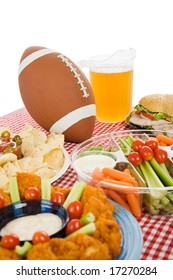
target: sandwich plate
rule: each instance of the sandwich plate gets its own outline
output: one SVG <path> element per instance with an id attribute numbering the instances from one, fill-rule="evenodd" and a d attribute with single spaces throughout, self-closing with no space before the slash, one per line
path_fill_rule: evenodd
<path id="1" fill-rule="evenodd" d="M 121 227 L 122 239 L 121 250 L 120 255 L 114 260 L 139 260 L 142 252 L 143 244 L 143 237 L 141 229 L 137 221 L 131 213 L 129 212 L 123 207 L 116 203 L 111 200 L 111 201 L 116 207 L 116 209 L 114 215 L 118 223 Z"/>

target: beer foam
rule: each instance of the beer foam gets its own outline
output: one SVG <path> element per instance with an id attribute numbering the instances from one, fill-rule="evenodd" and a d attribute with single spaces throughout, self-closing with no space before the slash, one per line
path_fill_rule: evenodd
<path id="1" fill-rule="evenodd" d="M 125 65 L 113 66 L 109 65 L 111 66 L 106 65 L 100 66 L 100 65 L 98 66 L 94 65 L 90 65 L 89 70 L 91 71 L 89 72 L 103 73 L 108 74 L 119 73 L 128 72 L 133 70 L 133 65 Z"/>
<path id="2" fill-rule="evenodd" d="M 89 70 L 92 72 L 103 73 L 118 73 L 132 71 L 133 69 L 135 55 L 135 51 L 132 49 L 131 49 L 127 51 L 117 51 L 110 56 L 111 55 L 103 55 L 91 57 L 88 61 L 89 66 Z"/>

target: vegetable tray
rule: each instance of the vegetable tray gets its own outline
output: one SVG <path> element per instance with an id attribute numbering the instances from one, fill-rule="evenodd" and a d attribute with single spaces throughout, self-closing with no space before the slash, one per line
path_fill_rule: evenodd
<path id="1" fill-rule="evenodd" d="M 137 218 L 146 212 L 155 215 L 159 214 L 170 215 L 173 213 L 173 160 L 172 162 L 173 154 L 172 145 L 173 141 L 172 134 L 160 131 L 146 130 L 128 130 L 124 131 L 119 131 L 94 137 L 78 145 L 72 154 L 72 166 L 77 173 L 79 179 L 88 183 L 96 187 L 104 188 L 106 195 L 126 208 L 125 206 L 133 208 L 132 212 Z M 86 161 L 85 167 L 81 169 L 75 164 L 78 159 L 83 157 L 83 159 L 94 155 L 93 160 L 94 162 L 96 156 L 108 156 L 115 160 L 115 166 L 111 169 L 118 171 L 128 171 L 135 181 L 135 185 L 126 182 L 123 186 L 120 179 L 119 183 L 111 178 L 110 170 L 106 170 L 106 165 L 103 169 L 97 166 L 97 159 L 93 170 L 88 170 Z M 156 155 L 156 149 L 153 153 L 152 157 L 146 158 L 142 158 L 142 162 L 136 164 L 131 161 L 129 156 L 133 151 L 132 142 L 136 140 L 141 140 L 145 144 L 148 140 L 157 141 L 158 145 L 157 149 L 165 151 L 167 157 L 162 160 L 162 151 L 161 154 L 161 163 Z"/>

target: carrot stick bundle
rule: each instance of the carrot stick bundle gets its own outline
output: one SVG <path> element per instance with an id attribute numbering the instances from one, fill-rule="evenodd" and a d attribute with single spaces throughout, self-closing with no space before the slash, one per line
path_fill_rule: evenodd
<path id="1" fill-rule="evenodd" d="M 119 204 L 125 208 L 130 212 L 131 212 L 130 209 L 130 208 L 123 198 L 115 191 L 111 190 L 107 190 L 108 193 L 111 199 Z"/>
<path id="2" fill-rule="evenodd" d="M 173 143 L 173 139 L 172 138 L 167 136 L 162 133 L 160 133 L 155 137 L 158 139 L 159 143 L 162 142 L 166 144 L 167 145 L 172 145 Z"/>

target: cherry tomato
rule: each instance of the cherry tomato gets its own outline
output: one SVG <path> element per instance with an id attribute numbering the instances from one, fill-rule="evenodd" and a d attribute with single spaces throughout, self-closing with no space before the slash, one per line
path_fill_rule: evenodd
<path id="1" fill-rule="evenodd" d="M 60 192 L 56 191 L 55 191 L 52 196 L 51 199 L 52 201 L 58 204 L 63 205 L 63 204 L 65 200 L 64 194 Z"/>
<path id="2" fill-rule="evenodd" d="M 167 161 L 168 157 L 168 155 L 166 151 L 162 149 L 158 148 L 154 150 L 154 156 L 157 162 L 160 163 L 165 163 Z"/>
<path id="3" fill-rule="evenodd" d="M 143 146 L 142 148 L 141 146 L 139 153 L 140 151 L 140 155 L 141 155 L 143 159 L 147 160 L 151 160 L 152 159 L 154 154 L 153 153 L 152 149 L 151 148 L 147 146 Z"/>
<path id="4" fill-rule="evenodd" d="M 146 141 L 145 144 L 145 145 L 149 147 L 154 151 L 157 147 L 158 149 L 158 141 L 153 139 L 150 139 Z"/>
<path id="5" fill-rule="evenodd" d="M 33 200 L 31 199 L 35 200 L 40 199 L 40 192 L 38 188 L 36 187 L 30 187 L 26 189 L 25 194 L 25 199 L 28 200 Z"/>
<path id="6" fill-rule="evenodd" d="M 5 249 L 13 250 L 15 247 L 16 246 L 20 244 L 20 241 L 18 236 L 14 234 L 7 234 L 3 236 L 1 240 L 1 243 L 2 247 L 7 248 Z"/>
<path id="7" fill-rule="evenodd" d="M 142 161 L 142 159 L 141 155 L 137 152 L 131 152 L 128 157 L 128 159 L 131 164 L 135 166 L 139 165 Z"/>
<path id="8" fill-rule="evenodd" d="M 83 206 L 81 202 L 79 201 L 75 201 L 71 202 L 68 206 L 67 209 L 69 216 L 70 219 L 79 219 L 81 217 L 83 209 Z"/>
<path id="9" fill-rule="evenodd" d="M 0 193 L 0 208 L 3 208 L 5 204 L 5 202 L 4 198 Z"/>
<path id="10" fill-rule="evenodd" d="M 133 141 L 132 144 L 132 148 L 135 152 L 139 152 L 140 148 L 146 144 L 142 141 L 143 140 L 137 139 Z"/>
<path id="11" fill-rule="evenodd" d="M 70 220 L 66 227 L 66 235 L 68 235 L 74 232 L 83 226 L 82 225 L 82 224 L 79 219 L 74 219 Z"/>
<path id="12" fill-rule="evenodd" d="M 45 232 L 43 231 L 37 231 L 39 232 L 35 232 L 32 238 L 32 243 L 35 245 L 39 243 L 44 243 L 49 241 L 50 239 L 49 235 Z"/>

